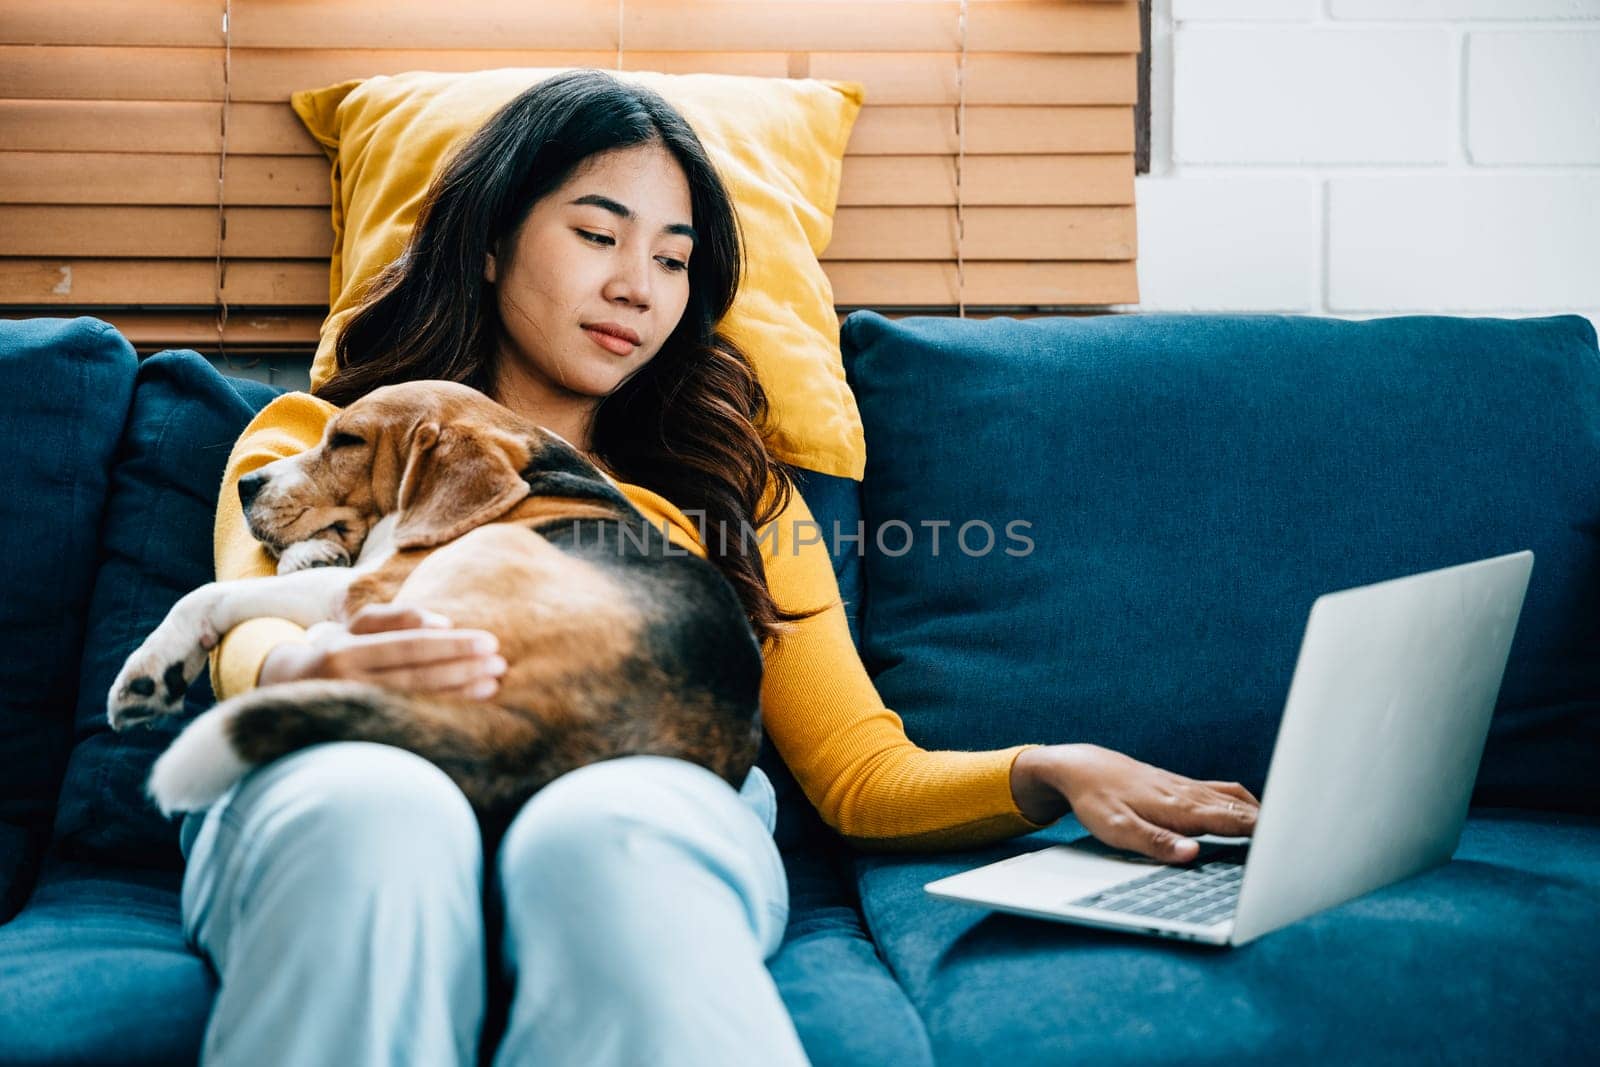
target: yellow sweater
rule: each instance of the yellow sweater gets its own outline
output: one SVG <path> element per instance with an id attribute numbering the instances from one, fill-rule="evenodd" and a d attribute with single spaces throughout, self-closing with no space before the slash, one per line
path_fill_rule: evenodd
<path id="1" fill-rule="evenodd" d="M 824 612 L 798 623 L 767 650 L 761 696 L 763 725 L 804 791 L 828 824 L 859 845 L 874 848 L 934 849 L 977 845 L 1039 828 L 1017 809 L 1009 785 L 1011 762 L 1027 745 L 987 752 L 925 751 L 908 740 L 900 717 L 883 704 L 852 643 L 830 558 L 823 544 L 792 545 L 787 538 L 812 515 L 799 493 L 776 519 L 778 537 L 760 541 L 770 589 L 778 604 L 793 611 L 831 604 Z M 275 460 L 316 446 L 336 407 L 302 392 L 278 397 L 258 414 L 233 448 L 222 487 L 215 531 L 215 562 L 219 580 L 275 574 L 275 564 L 245 526 L 236 486 L 239 478 Z M 252 689 L 268 651 L 282 641 L 304 640 L 304 629 L 283 618 L 259 618 L 233 629 L 212 656 L 213 685 L 220 700 Z M 695 526 L 674 505 L 646 488 L 623 483 L 623 493 L 659 530 L 664 524 L 671 540 L 704 557 Z"/>

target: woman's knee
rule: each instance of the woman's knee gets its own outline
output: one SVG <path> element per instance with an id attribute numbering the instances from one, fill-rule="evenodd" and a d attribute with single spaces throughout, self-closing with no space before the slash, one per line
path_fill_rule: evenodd
<path id="1" fill-rule="evenodd" d="M 655 756 L 630 756 L 586 766 L 558 778 L 533 797 L 515 817 L 498 849 L 497 873 L 509 909 L 548 903 L 611 900 L 652 892 L 652 884 L 668 878 L 708 879 L 725 884 L 759 914 L 786 907 L 786 885 L 779 856 L 766 828 L 735 791 L 713 773 L 687 761 Z"/>
<path id="2" fill-rule="evenodd" d="M 501 845 L 502 866 L 514 867 L 529 861 L 551 870 L 602 862 L 635 834 L 693 836 L 699 828 L 688 811 L 738 798 L 712 773 L 685 761 L 660 757 L 625 757 L 595 763 L 570 772 L 553 781 L 526 803 L 512 822 Z"/>
<path id="3" fill-rule="evenodd" d="M 336 742 L 312 746 L 250 772 L 231 801 L 232 817 L 250 825 L 248 837 L 262 843 L 289 841 L 294 847 L 337 858 L 342 869 L 445 868 L 481 868 L 482 846 L 476 818 L 464 794 L 438 767 L 414 753 L 392 746 L 366 742 Z"/>

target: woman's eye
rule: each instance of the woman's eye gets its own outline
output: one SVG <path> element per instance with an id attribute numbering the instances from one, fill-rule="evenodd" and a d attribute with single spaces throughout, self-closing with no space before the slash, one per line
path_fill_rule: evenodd
<path id="1" fill-rule="evenodd" d="M 579 229 L 574 231 L 584 239 L 596 245 L 608 246 L 615 243 L 613 238 L 608 235 L 594 233 Z M 658 261 L 668 270 L 674 272 L 685 271 L 688 265 L 685 261 L 664 257 L 658 257 Z"/>

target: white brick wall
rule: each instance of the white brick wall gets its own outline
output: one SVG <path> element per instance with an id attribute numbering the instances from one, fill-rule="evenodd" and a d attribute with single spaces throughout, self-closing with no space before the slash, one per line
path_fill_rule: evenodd
<path id="1" fill-rule="evenodd" d="M 1476 32 L 1468 36 L 1466 57 L 1468 114 L 1467 156 L 1475 164 L 1600 164 L 1600 31 Z"/>
<path id="2" fill-rule="evenodd" d="M 1512 315 L 1578 312 L 1600 322 L 1600 0 L 1153 0 L 1152 173 L 1137 182 L 1142 310 L 1272 310 L 1348 316 L 1423 313 Z"/>

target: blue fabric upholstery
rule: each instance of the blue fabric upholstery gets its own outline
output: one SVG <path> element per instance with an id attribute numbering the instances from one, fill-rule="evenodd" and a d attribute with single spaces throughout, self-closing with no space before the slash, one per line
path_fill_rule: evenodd
<path id="1" fill-rule="evenodd" d="M 132 397 L 136 359 L 133 349 L 110 325 L 91 318 L 0 320 L 0 423 L 4 428 L 5 463 L 0 465 L 0 557 L 6 564 L 5 592 L 0 598 L 0 869 L 0 923 L 12 916 L 25 897 L 50 831 L 58 789 L 71 740 L 71 716 L 86 608 L 94 575 L 108 467 Z"/>
<path id="2" fill-rule="evenodd" d="M 180 873 L 62 861 L 52 855 L 25 910 L 0 929 L 0 1061 L 8 1065 L 68 1063 L 163 1067 L 196 1062 L 216 983 L 208 965 L 186 945 L 181 926 L 178 892 Z"/>
<path id="3" fill-rule="evenodd" d="M 830 551 L 852 638 L 859 645 L 859 614 L 865 595 L 862 564 L 865 542 L 858 544 L 844 539 L 857 533 L 862 517 L 858 483 L 850 479 L 794 468 L 796 484 L 814 519 L 823 530 L 823 541 Z"/>
<path id="4" fill-rule="evenodd" d="M 1453 862 L 1283 928 L 1240 948 L 1219 949 L 1007 916 L 926 896 L 926 881 L 1084 833 L 1071 818 L 1047 831 L 959 857 L 863 857 L 859 862 L 862 899 L 870 929 L 927 1025 L 939 1064 L 1133 1064 L 1180 1060 L 1186 1064 L 1389 1063 L 1577 1063 L 1592 1059 L 1595 1020 L 1600 1019 L 1600 926 L 1595 920 L 1600 891 L 1600 819 L 1586 815 L 1474 810 Z"/>
<path id="5" fill-rule="evenodd" d="M 902 555 L 903 533 L 868 545 L 861 633 L 865 659 L 887 704 L 901 713 L 913 738 L 929 748 L 992 748 L 1025 741 L 1093 741 L 1199 779 L 1238 779 L 1259 793 L 1310 605 L 1319 594 L 1530 547 L 1537 559 L 1478 783 L 1478 802 L 1600 812 L 1600 425 L 1600 362 L 1593 325 L 1578 316 L 1517 320 L 1410 317 L 1357 322 L 1301 317 L 1152 315 L 1020 320 L 898 319 L 858 311 L 841 326 L 847 369 L 864 421 L 869 456 L 861 501 L 870 532 L 887 522 L 954 521 L 936 557 L 926 532 Z M 969 556 L 951 544 L 960 524 L 987 521 L 998 543 L 985 555 L 981 528 L 973 528 Z M 1030 522 L 1031 551 L 1005 534 L 1012 520 Z"/>
<path id="6" fill-rule="evenodd" d="M 62 787 L 54 841 L 68 857 L 177 870 L 181 865 L 177 823 L 163 819 L 142 791 L 151 763 L 189 719 L 214 701 L 204 674 L 187 695 L 186 714 L 122 733 L 112 732 L 105 720 L 105 694 L 126 657 L 153 631 L 179 596 L 213 579 L 212 542 L 216 495 L 233 442 L 255 413 L 280 391 L 268 385 L 225 377 L 196 352 L 174 351 L 151 356 L 138 367 L 137 391 L 112 471 L 101 541 L 102 560 L 87 615 L 88 626 L 78 690 L 75 744 Z"/>
<path id="7" fill-rule="evenodd" d="M 784 857 L 791 899 L 791 916 L 782 947 L 768 965 L 808 1055 L 816 1067 L 932 1066 L 932 1050 L 923 1022 L 880 955 L 866 929 L 844 856 L 831 842 L 814 841 L 806 847 L 787 850 Z"/>

